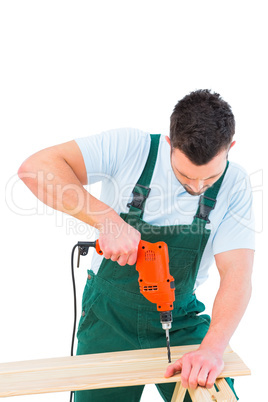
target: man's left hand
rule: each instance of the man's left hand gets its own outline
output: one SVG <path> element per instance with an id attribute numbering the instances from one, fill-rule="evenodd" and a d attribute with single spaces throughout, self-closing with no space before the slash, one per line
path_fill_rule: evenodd
<path id="1" fill-rule="evenodd" d="M 191 352 L 184 355 L 178 360 L 173 364 L 169 365 L 165 373 L 165 377 L 170 377 L 176 373 L 181 371 L 181 383 L 184 388 L 190 388 L 195 389 L 198 385 L 203 386 L 207 388 L 212 388 L 214 384 L 216 379 L 222 371 L 224 367 L 222 356 L 218 356 L 210 350 L 206 349 L 198 349 L 197 351 Z"/>

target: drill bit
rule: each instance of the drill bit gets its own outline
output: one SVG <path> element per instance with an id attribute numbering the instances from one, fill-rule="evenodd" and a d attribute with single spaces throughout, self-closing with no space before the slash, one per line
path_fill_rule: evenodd
<path id="1" fill-rule="evenodd" d="M 167 350 L 168 358 L 168 362 L 171 363 L 170 341 L 169 330 L 170 328 L 171 330 L 172 318 L 172 311 L 160 311 L 160 321 L 162 325 L 163 330 L 165 330 L 166 334 Z"/>
<path id="2" fill-rule="evenodd" d="M 170 345 L 169 330 L 170 329 L 166 329 L 166 334 L 167 348 L 168 362 L 171 363 L 171 356 Z"/>

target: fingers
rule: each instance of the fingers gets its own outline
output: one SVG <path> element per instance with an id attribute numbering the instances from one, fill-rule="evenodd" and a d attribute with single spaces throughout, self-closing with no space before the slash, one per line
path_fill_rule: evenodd
<path id="1" fill-rule="evenodd" d="M 105 248 L 105 250 L 103 250 L 103 255 L 106 259 L 110 259 L 115 262 L 117 262 L 119 265 L 123 266 L 127 264 L 131 265 L 135 264 L 135 263 L 137 259 L 137 248 L 136 246 L 133 252 L 132 250 L 129 252 L 124 252 L 124 250 L 115 251 Z"/>
<path id="2" fill-rule="evenodd" d="M 184 373 L 182 372 L 181 376 L 181 380 L 183 387 L 188 388 L 196 389 L 199 384 L 199 376 L 200 370 L 201 368 L 199 364 L 197 364 L 192 367 L 191 365 L 189 372 L 188 370 Z"/>
<path id="3" fill-rule="evenodd" d="M 199 372 L 197 381 L 198 383 L 198 385 L 205 387 L 207 384 L 208 372 L 208 368 L 205 366 L 203 366 Z"/>
<path id="4" fill-rule="evenodd" d="M 128 263 L 129 255 L 130 254 L 121 254 L 117 260 L 117 262 L 120 266 L 124 266 Z"/>
<path id="5" fill-rule="evenodd" d="M 192 385 L 193 383 L 193 377 L 191 377 L 192 373 L 192 365 L 189 360 L 190 359 L 184 359 L 182 366 L 181 375 L 181 383 L 184 388 L 188 388 L 190 386 L 189 379 L 192 378 Z"/>
<path id="6" fill-rule="evenodd" d="M 127 264 L 132 265 L 136 263 L 137 257 L 138 247 L 141 237 L 141 233 L 118 217 L 116 218 L 120 220 L 117 222 L 110 222 L 110 224 L 104 227 L 99 236 L 99 245 L 105 259 L 110 259 L 115 262 L 122 266 Z M 119 230 L 114 230 L 115 227 Z"/>
<path id="7" fill-rule="evenodd" d="M 186 353 L 183 357 L 173 364 L 168 366 L 164 377 L 169 377 L 175 374 L 179 371 L 181 371 L 181 383 L 184 388 L 189 388 L 196 389 L 199 385 L 208 388 L 212 388 L 218 376 L 223 369 L 224 364 L 222 359 L 216 358 L 211 354 L 206 354 L 196 351 L 198 352 Z"/>
<path id="8" fill-rule="evenodd" d="M 184 388 L 196 388 L 197 386 L 197 376 L 200 370 L 200 365 L 192 367 L 192 365 L 190 361 L 186 356 L 184 356 L 173 364 L 167 367 L 166 374 L 165 372 L 165 377 L 170 377 L 180 371 L 181 371 L 181 383 Z"/>
<path id="9" fill-rule="evenodd" d="M 113 254 L 111 253 L 108 255 L 106 252 L 104 256 L 106 259 L 110 259 L 115 262 L 116 261 L 119 259 L 120 255 L 119 253 L 115 253 Z M 109 257 L 109 255 L 110 255 L 112 256 Z"/>
<path id="10" fill-rule="evenodd" d="M 119 255 L 117 259 L 112 261 L 117 261 L 118 264 L 122 266 L 127 265 L 125 264 L 132 265 L 136 262 L 137 258 L 137 248 L 134 252 L 126 253 L 128 254 L 123 254 Z"/>
<path id="11" fill-rule="evenodd" d="M 219 373 L 218 372 L 216 369 L 210 371 L 207 379 L 206 386 L 208 388 L 212 388 L 214 384 Z"/>
<path id="12" fill-rule="evenodd" d="M 138 247 L 134 252 L 130 253 L 127 263 L 130 265 L 136 264 L 135 263 L 137 259 Z"/>
<path id="13" fill-rule="evenodd" d="M 114 246 L 113 248 L 106 244 L 100 245 L 101 249 L 102 249 L 104 258 L 106 259 L 110 259 L 115 262 L 116 262 L 120 265 L 123 266 L 127 264 L 131 265 L 135 264 L 135 263 L 137 259 L 138 245 L 138 241 L 137 244 L 129 245 L 123 247 L 119 244 Z"/>
<path id="14" fill-rule="evenodd" d="M 167 378 L 172 376 L 178 372 L 181 371 L 182 367 L 182 359 L 179 359 L 174 363 L 168 366 L 167 368 L 164 376 Z"/>

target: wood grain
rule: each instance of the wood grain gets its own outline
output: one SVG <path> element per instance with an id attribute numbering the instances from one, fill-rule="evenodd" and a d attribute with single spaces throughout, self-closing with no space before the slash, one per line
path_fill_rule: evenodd
<path id="1" fill-rule="evenodd" d="M 170 378 L 165 378 L 164 375 L 167 365 L 166 348 L 139 350 L 68 357 L 63 357 L 37 360 L 6 363 L 0 364 L 0 397 L 69 391 L 104 388 L 160 383 L 176 382 L 180 381 L 180 373 Z M 224 354 L 225 368 L 219 377 L 249 375 L 250 371 L 237 354 L 228 346 Z M 192 346 L 171 347 L 173 362 L 179 358 L 185 353 L 195 350 L 199 345 L 190 345 Z"/>
<path id="2" fill-rule="evenodd" d="M 234 394 L 231 389 L 227 383 L 224 379 L 217 379 L 216 382 L 217 388 L 220 390 L 218 391 L 217 392 L 214 386 L 212 389 L 207 389 L 203 387 L 197 387 L 195 390 L 189 389 L 189 393 L 193 402 L 206 402 L 206 401 L 210 402 L 214 401 L 219 402 L 236 402 L 237 400 Z M 180 401 L 175 401 L 178 402 Z"/>
<path id="3" fill-rule="evenodd" d="M 177 382 L 176 386 L 175 387 L 171 401 L 172 402 L 177 402 L 184 401 L 184 398 L 187 390 L 185 389 L 187 388 L 183 388 L 180 382 Z"/>

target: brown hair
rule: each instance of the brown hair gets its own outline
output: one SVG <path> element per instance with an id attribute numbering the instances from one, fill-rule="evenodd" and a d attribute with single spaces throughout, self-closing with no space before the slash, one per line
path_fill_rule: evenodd
<path id="1" fill-rule="evenodd" d="M 231 143 L 235 130 L 235 120 L 230 105 L 221 98 L 219 94 L 213 93 L 207 89 L 194 91 L 187 95 L 176 104 L 170 119 L 170 139 L 172 149 L 177 148 L 181 150 L 195 165 L 202 165 L 207 163 L 212 159 L 221 151 L 228 148 Z"/>

